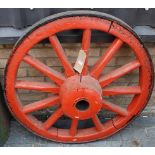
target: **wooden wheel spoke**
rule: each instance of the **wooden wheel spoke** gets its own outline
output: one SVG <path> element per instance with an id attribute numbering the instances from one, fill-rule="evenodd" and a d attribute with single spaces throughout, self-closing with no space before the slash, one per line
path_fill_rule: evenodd
<path id="1" fill-rule="evenodd" d="M 60 60 L 65 70 L 65 72 L 68 77 L 71 76 L 75 75 L 75 73 L 72 66 L 71 65 L 65 54 L 65 53 L 56 35 L 54 35 L 50 37 L 49 36 L 49 40 L 52 46 Z"/>
<path id="2" fill-rule="evenodd" d="M 126 109 L 119 106 L 108 101 L 104 100 L 103 101 L 102 105 L 103 103 L 102 108 L 116 113 L 122 116 L 128 116 L 129 114 L 129 113 Z"/>
<path id="3" fill-rule="evenodd" d="M 104 88 L 103 91 L 102 90 L 104 96 L 121 95 L 122 94 L 130 95 L 128 94 L 140 94 L 141 92 L 141 90 L 139 86 L 116 86 L 118 87 L 114 87 Z"/>
<path id="4" fill-rule="evenodd" d="M 71 136 L 75 136 L 77 132 L 78 122 L 78 120 L 76 119 L 72 119 L 70 130 L 71 131 L 69 131 Z"/>
<path id="5" fill-rule="evenodd" d="M 43 126 L 47 131 L 63 114 L 63 112 L 61 108 L 57 109 L 47 120 L 43 123 Z"/>
<path id="6" fill-rule="evenodd" d="M 15 88 L 19 89 L 32 90 L 40 91 L 45 92 L 49 92 L 58 93 L 59 91 L 59 87 L 54 84 L 46 82 L 36 82 L 24 81 L 18 80 L 17 82 L 16 80 L 15 87 Z"/>
<path id="7" fill-rule="evenodd" d="M 98 78 L 104 68 L 112 58 L 118 51 L 121 46 L 123 45 L 123 41 L 119 40 L 121 39 L 116 38 L 109 48 L 107 50 L 103 55 L 97 62 L 92 69 L 90 73 L 93 77 Z"/>
<path id="8" fill-rule="evenodd" d="M 24 61 L 30 65 L 34 67 L 45 75 L 48 76 L 48 77 L 59 85 L 61 85 L 65 79 L 65 77 L 60 73 L 56 71 L 44 64 L 40 61 L 33 57 L 29 55 L 27 55 L 24 57 Z"/>
<path id="9" fill-rule="evenodd" d="M 86 59 L 85 62 L 82 72 L 83 76 L 84 75 L 87 73 L 88 69 L 88 55 L 89 55 L 88 51 L 90 47 L 91 37 L 91 30 L 89 29 L 87 29 L 83 31 L 82 42 L 82 50 L 85 51 L 86 55 Z"/>
<path id="10" fill-rule="evenodd" d="M 33 112 L 39 110 L 53 106 L 57 104 L 59 104 L 59 96 L 51 96 L 53 97 L 49 97 L 45 99 L 39 101 L 26 105 L 23 107 L 23 111 L 25 114 Z"/>
<path id="11" fill-rule="evenodd" d="M 102 76 L 99 80 L 101 86 L 104 87 L 111 83 L 115 80 L 128 73 L 140 67 L 140 64 L 138 60 L 135 60 L 115 70 L 110 72 L 111 73 L 107 73 L 107 74 Z"/>
<path id="12" fill-rule="evenodd" d="M 97 115 L 96 114 L 93 118 L 92 116 L 92 120 L 97 130 L 100 131 L 103 129 L 103 126 Z"/>

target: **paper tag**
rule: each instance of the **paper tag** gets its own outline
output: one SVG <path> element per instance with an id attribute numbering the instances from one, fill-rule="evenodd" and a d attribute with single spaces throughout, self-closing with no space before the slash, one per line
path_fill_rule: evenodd
<path id="1" fill-rule="evenodd" d="M 81 73 L 83 69 L 85 63 L 86 57 L 86 53 L 82 50 L 80 50 L 79 53 L 78 57 L 75 64 L 73 68 L 78 72 Z"/>

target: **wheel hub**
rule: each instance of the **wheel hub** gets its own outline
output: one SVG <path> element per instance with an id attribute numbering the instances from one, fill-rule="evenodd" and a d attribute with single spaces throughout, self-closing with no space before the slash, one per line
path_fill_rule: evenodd
<path id="1" fill-rule="evenodd" d="M 78 74 L 67 79 L 61 87 L 60 90 L 60 96 L 62 108 L 65 114 L 70 117 L 76 119 L 82 120 L 91 118 L 92 117 L 100 111 L 102 104 L 102 90 L 97 80 L 96 80 L 90 76 L 84 76 L 80 77 Z"/>

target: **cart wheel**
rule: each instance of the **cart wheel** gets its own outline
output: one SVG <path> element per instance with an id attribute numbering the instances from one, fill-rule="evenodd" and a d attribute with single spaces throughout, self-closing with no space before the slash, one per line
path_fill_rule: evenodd
<path id="1" fill-rule="evenodd" d="M 44 19 L 40 22 L 34 25 L 19 41 L 15 47 L 7 65 L 5 79 L 5 90 L 9 108 L 17 120 L 24 126 L 36 134 L 47 139 L 60 142 L 75 143 L 86 142 L 105 138 L 115 133 L 125 126 L 136 116 L 141 112 L 146 105 L 151 93 L 153 85 L 153 73 L 152 64 L 147 51 L 138 37 L 131 29 L 131 28 L 121 21 L 109 15 L 92 11 L 68 11 L 70 12 L 61 13 Z M 77 29 L 83 31 L 82 40 L 82 51 L 86 53 L 86 59 L 81 73 L 76 72 L 68 60 L 58 39 L 57 34 L 63 31 L 72 30 Z M 61 63 L 64 68 L 64 73 L 61 73 L 49 67 L 33 56 L 29 52 L 32 47 L 44 39 L 48 39 L 52 46 Z M 92 68 L 88 68 L 88 56 L 92 30 L 102 31 L 103 32 L 111 35 L 115 38 L 109 47 L 95 64 Z M 135 59 L 128 63 L 106 74 L 102 74 L 106 66 L 124 44 L 129 46 L 133 52 Z M 39 82 L 21 81 L 17 80 L 17 73 L 20 65 L 23 61 L 39 71 L 50 79 L 54 84 L 47 82 Z M 18 95 L 18 90 L 21 89 L 32 90 L 51 93 L 51 96 L 49 96 L 43 100 L 25 105 L 23 105 Z M 137 85 L 131 86 L 115 86 L 107 87 L 113 82 L 125 75 L 130 73 L 135 70 L 139 71 L 139 81 Z M 131 101 L 125 108 L 109 101 L 106 97 L 116 95 L 134 95 Z M 53 114 L 43 121 L 34 116 L 33 113 L 49 107 L 58 105 Z M 115 113 L 114 117 L 108 120 L 102 121 L 98 114 L 105 115 L 100 111 L 107 110 Z M 62 127 L 56 124 L 62 116 L 66 116 L 71 122 L 69 127 L 62 128 Z M 89 120 L 93 123 L 88 127 L 79 128 L 79 121 L 85 121 Z"/>

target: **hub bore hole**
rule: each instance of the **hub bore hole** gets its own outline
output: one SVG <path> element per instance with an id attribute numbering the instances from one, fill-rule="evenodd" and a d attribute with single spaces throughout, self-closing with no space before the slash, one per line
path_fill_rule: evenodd
<path id="1" fill-rule="evenodd" d="M 76 108 L 79 110 L 83 111 L 88 109 L 89 107 L 89 103 L 85 100 L 81 100 L 76 103 Z"/>

